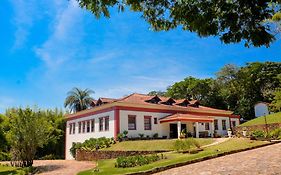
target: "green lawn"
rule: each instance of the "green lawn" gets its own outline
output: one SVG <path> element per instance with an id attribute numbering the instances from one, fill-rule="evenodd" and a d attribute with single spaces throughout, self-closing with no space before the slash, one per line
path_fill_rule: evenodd
<path id="1" fill-rule="evenodd" d="M 184 162 L 201 158 L 208 156 L 216 155 L 220 153 L 228 152 L 241 149 L 253 147 L 259 145 L 267 144 L 269 142 L 259 141 L 252 141 L 248 139 L 239 138 L 241 139 L 235 138 L 237 139 L 231 139 L 218 145 L 211 146 L 206 148 L 202 151 L 196 154 L 185 154 L 173 152 L 164 153 L 164 155 L 168 158 L 163 160 L 162 160 L 149 164 L 150 165 L 139 166 L 131 168 L 115 168 L 114 166 L 116 159 L 105 160 L 101 160 L 97 162 L 99 172 L 95 172 L 92 170 L 84 171 L 79 173 L 78 175 L 91 175 L 95 174 L 100 175 L 113 174 L 117 175 L 118 174 L 123 174 L 135 172 L 145 171 L 153 169 L 159 167 L 163 167 L 165 166 L 174 164 Z"/>
<path id="2" fill-rule="evenodd" d="M 174 142 L 178 139 L 165 139 L 163 140 L 145 140 L 133 141 L 129 141 L 119 142 L 115 144 L 108 148 L 104 149 L 105 150 L 131 151 L 133 150 L 134 151 L 138 150 L 139 151 L 146 151 L 165 150 L 173 150 Z M 201 146 L 213 143 L 214 141 L 214 139 L 210 138 L 199 138 L 195 140 L 197 140 Z"/>
<path id="3" fill-rule="evenodd" d="M 17 168 L 8 166 L 4 166 L 0 165 L 0 175 L 14 175 L 19 174 L 19 171 L 18 173 Z"/>
<path id="4" fill-rule="evenodd" d="M 271 114 L 266 117 L 267 121 L 268 124 L 273 123 L 281 123 L 281 112 L 277 113 Z M 265 124 L 265 120 L 264 117 L 259 117 L 257 118 L 256 118 L 247 122 L 244 123 L 238 126 L 250 126 L 254 125 Z"/>

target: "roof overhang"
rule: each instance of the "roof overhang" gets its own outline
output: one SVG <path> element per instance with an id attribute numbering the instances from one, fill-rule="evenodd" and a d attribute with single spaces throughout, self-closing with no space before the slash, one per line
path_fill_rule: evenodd
<path id="1" fill-rule="evenodd" d="M 212 122 L 214 121 L 214 117 L 208 116 L 197 115 L 191 114 L 177 114 L 179 113 L 171 115 L 170 115 L 163 118 L 159 120 L 161 122 L 159 123 L 176 122 L 180 121 L 183 122 Z"/>

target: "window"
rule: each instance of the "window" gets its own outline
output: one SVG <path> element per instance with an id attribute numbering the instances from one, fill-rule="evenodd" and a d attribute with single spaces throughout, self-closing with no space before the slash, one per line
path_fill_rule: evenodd
<path id="1" fill-rule="evenodd" d="M 215 130 L 218 130 L 218 120 L 214 120 L 214 124 Z"/>
<path id="2" fill-rule="evenodd" d="M 75 123 L 74 122 L 72 127 L 73 129 L 73 134 L 75 134 Z"/>
<path id="3" fill-rule="evenodd" d="M 158 124 L 157 118 L 154 118 L 154 124 Z"/>
<path id="4" fill-rule="evenodd" d="M 95 120 L 93 118 L 91 121 L 91 132 L 94 132 L 95 128 Z"/>
<path id="5" fill-rule="evenodd" d="M 72 134 L 72 123 L 70 123 L 69 126 L 69 134 Z"/>
<path id="6" fill-rule="evenodd" d="M 136 130 L 136 116 L 134 115 L 129 115 L 128 118 L 128 130 Z"/>
<path id="7" fill-rule="evenodd" d="M 75 123 L 70 123 L 69 126 L 69 134 L 75 134 Z"/>
<path id="8" fill-rule="evenodd" d="M 209 123 L 205 123 L 205 130 L 210 130 L 210 126 Z"/>
<path id="9" fill-rule="evenodd" d="M 235 127 L 236 125 L 236 121 L 232 121 L 232 127 Z"/>
<path id="10" fill-rule="evenodd" d="M 226 130 L 226 120 L 222 120 L 222 130 Z"/>
<path id="11" fill-rule="evenodd" d="M 151 116 L 144 116 L 144 130 L 151 130 Z"/>
<path id="12" fill-rule="evenodd" d="M 105 119 L 105 131 L 109 131 L 109 116 L 104 117 Z"/>
<path id="13" fill-rule="evenodd" d="M 86 124 L 84 120 L 82 123 L 82 133 L 85 133 L 85 129 L 86 125 L 85 127 Z"/>
<path id="14" fill-rule="evenodd" d="M 99 119 L 99 131 L 103 131 L 103 117 L 102 117 L 100 118 Z"/>
<path id="15" fill-rule="evenodd" d="M 88 121 L 90 120 L 86 121 L 87 125 L 87 129 L 86 132 L 89 133 L 90 131 L 90 121 Z"/>
<path id="16" fill-rule="evenodd" d="M 81 129 L 82 125 L 81 124 L 83 123 L 79 122 L 78 123 L 78 133 L 81 133 Z"/>

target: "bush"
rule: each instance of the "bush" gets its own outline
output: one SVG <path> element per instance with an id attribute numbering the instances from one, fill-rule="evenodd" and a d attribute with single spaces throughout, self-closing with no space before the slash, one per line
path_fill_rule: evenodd
<path id="1" fill-rule="evenodd" d="M 108 138 L 103 137 L 99 138 L 91 138 L 87 140 L 86 140 L 82 143 L 73 143 L 72 147 L 71 147 L 70 151 L 73 157 L 75 158 L 76 152 L 77 149 L 81 149 L 91 151 L 97 150 L 103 148 L 107 148 L 111 146 L 113 144 L 115 144 L 115 142 L 113 138 Z"/>
<path id="2" fill-rule="evenodd" d="M 154 133 L 156 134 L 153 134 L 153 138 L 156 138 L 154 139 L 158 138 L 158 133 Z"/>
<path id="3" fill-rule="evenodd" d="M 251 135 L 252 136 L 255 138 L 265 138 L 266 136 L 265 132 L 260 130 L 255 130 L 257 131 L 253 131 Z"/>
<path id="4" fill-rule="evenodd" d="M 123 141 L 124 135 L 121 133 L 120 132 L 117 136 L 117 140 L 120 142 Z"/>
<path id="5" fill-rule="evenodd" d="M 164 158 L 163 154 L 161 157 L 156 154 L 152 154 L 152 155 L 145 156 L 141 155 L 125 157 L 118 157 L 115 164 L 115 167 L 121 168 L 132 167 L 146 165 L 144 164 L 149 164 L 153 162 L 157 161 L 161 159 L 165 159 Z"/>
<path id="6" fill-rule="evenodd" d="M 8 153 L 4 152 L 0 152 L 0 161 L 10 161 L 11 159 L 11 155 Z"/>
<path id="7" fill-rule="evenodd" d="M 194 147 L 199 148 L 200 148 L 200 145 L 195 139 L 191 138 L 187 138 L 189 139 L 180 140 L 176 140 L 175 144 L 174 145 L 174 149 L 179 152 L 187 151 Z"/>
<path id="8" fill-rule="evenodd" d="M 140 133 L 138 134 L 141 139 L 144 137 L 144 134 Z"/>
<path id="9" fill-rule="evenodd" d="M 271 131 L 269 135 L 271 137 L 269 138 L 276 139 L 281 139 L 281 128 L 277 128 L 277 129 Z"/>

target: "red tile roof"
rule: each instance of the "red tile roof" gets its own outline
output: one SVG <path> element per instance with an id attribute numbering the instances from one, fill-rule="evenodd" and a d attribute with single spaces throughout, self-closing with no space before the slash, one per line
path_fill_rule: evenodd
<path id="1" fill-rule="evenodd" d="M 203 122 L 213 122 L 214 120 L 214 118 L 209 116 L 204 116 L 196 114 L 184 114 L 179 113 L 175 114 L 169 115 L 165 117 L 164 117 L 159 120 L 161 124 L 162 123 L 168 122 L 181 121 L 186 121 Z"/>

